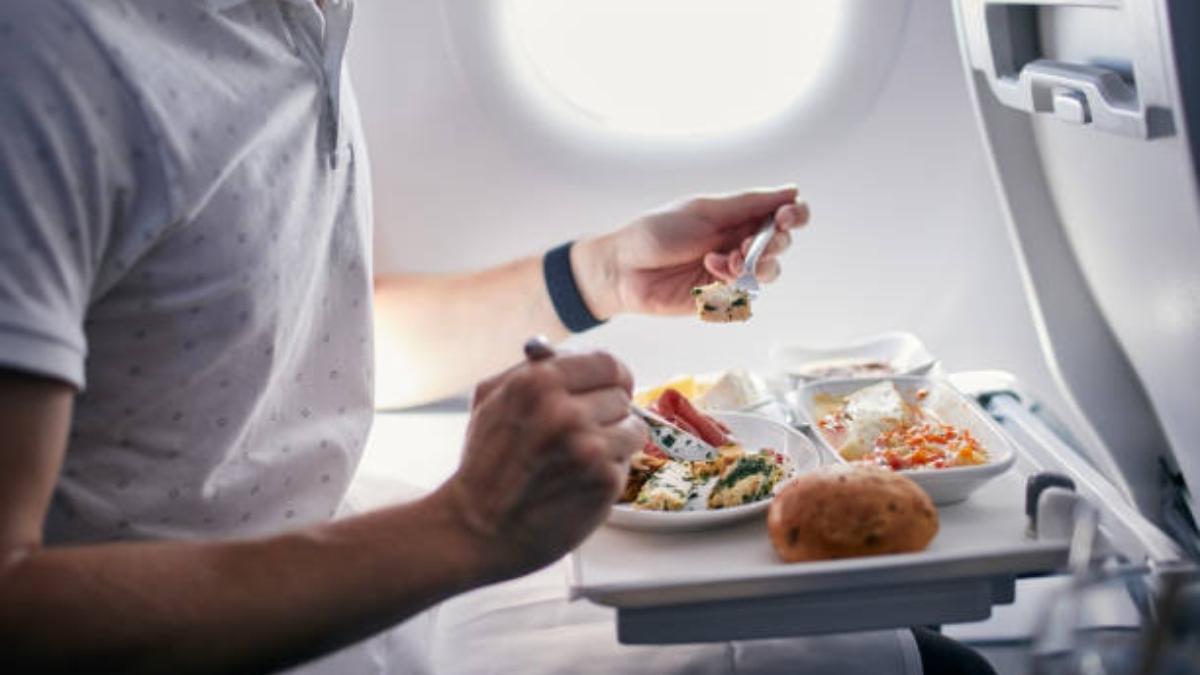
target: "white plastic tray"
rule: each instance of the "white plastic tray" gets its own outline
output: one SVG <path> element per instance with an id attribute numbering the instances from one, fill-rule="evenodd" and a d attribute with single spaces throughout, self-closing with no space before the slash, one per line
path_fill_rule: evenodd
<path id="1" fill-rule="evenodd" d="M 1067 544 L 1063 541 L 1042 542 L 1028 536 L 1024 507 L 1025 468 L 1020 460 L 1012 470 L 987 483 L 965 501 L 939 508 L 940 531 L 927 550 L 918 553 L 795 564 L 778 562 L 768 538 L 764 519 L 716 530 L 685 533 L 644 533 L 603 526 L 572 555 L 568 582 L 572 596 L 617 608 L 619 639 L 626 643 L 665 643 L 754 638 L 979 620 L 990 615 L 992 604 L 1011 602 L 1013 584 L 1016 577 L 1055 572 L 1066 563 Z"/>

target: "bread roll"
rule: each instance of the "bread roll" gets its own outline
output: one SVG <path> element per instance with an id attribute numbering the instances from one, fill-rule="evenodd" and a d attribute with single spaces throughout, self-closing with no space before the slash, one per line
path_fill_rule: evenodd
<path id="1" fill-rule="evenodd" d="M 938 515 L 930 497 L 910 479 L 882 468 L 867 466 L 835 465 L 802 475 L 783 488 L 774 498 L 768 512 L 768 528 L 773 547 L 784 562 L 796 562 L 919 551 L 926 547 L 938 532 Z"/>

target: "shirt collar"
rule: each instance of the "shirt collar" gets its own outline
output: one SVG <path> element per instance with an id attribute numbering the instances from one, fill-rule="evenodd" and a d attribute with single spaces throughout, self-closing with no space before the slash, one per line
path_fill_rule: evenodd
<path id="1" fill-rule="evenodd" d="M 214 11 L 219 12 L 252 1 L 250 0 L 202 0 L 202 3 Z M 304 4 L 313 2 L 313 0 L 284 0 L 293 4 Z"/>
<path id="2" fill-rule="evenodd" d="M 203 4 L 215 11 L 222 11 L 247 2 L 250 0 L 203 0 Z"/>

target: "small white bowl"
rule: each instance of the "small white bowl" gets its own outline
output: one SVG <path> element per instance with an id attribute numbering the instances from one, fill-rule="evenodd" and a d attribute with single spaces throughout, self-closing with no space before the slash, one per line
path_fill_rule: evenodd
<path id="1" fill-rule="evenodd" d="M 765 448 L 771 448 L 791 458 L 795 470 L 780 482 L 780 486 L 800 474 L 814 469 L 828 461 L 806 436 L 781 423 L 755 414 L 727 412 L 708 413 L 729 427 L 734 438 L 750 453 Z M 772 500 L 764 499 L 745 505 L 721 509 L 701 509 L 669 512 L 638 510 L 627 504 L 617 504 L 612 507 L 607 524 L 622 528 L 655 531 L 683 531 L 709 529 L 763 515 Z"/>
<path id="2" fill-rule="evenodd" d="M 814 397 L 820 394 L 841 397 L 878 382 L 892 381 L 907 402 L 916 402 L 916 391 L 923 389 L 929 393 L 920 403 L 921 408 L 931 411 L 941 421 L 969 431 L 988 453 L 988 461 L 980 465 L 930 469 L 902 470 L 897 472 L 911 479 L 927 492 L 936 505 L 944 505 L 962 501 L 989 480 L 1003 473 L 1013 465 L 1016 453 L 1011 441 L 975 403 L 943 381 L 927 377 L 897 376 L 883 378 L 823 380 L 812 382 L 802 387 L 795 398 L 799 413 L 812 423 L 816 421 Z M 814 424 L 813 433 L 839 462 L 848 463 Z"/>
<path id="3" fill-rule="evenodd" d="M 820 378 L 804 373 L 805 368 L 820 362 L 847 360 L 865 360 L 886 363 L 894 372 L 889 375 L 928 374 L 936 367 L 936 361 L 917 337 L 911 333 L 895 331 L 861 339 L 848 344 L 830 347 L 777 344 L 770 349 L 770 362 L 774 369 L 784 374 L 793 388 Z M 879 377 L 878 373 L 864 377 Z"/>

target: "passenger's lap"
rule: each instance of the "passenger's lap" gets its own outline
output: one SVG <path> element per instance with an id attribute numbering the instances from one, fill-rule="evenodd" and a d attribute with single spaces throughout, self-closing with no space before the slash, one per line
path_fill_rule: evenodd
<path id="1" fill-rule="evenodd" d="M 833 673 L 840 675 L 921 674 L 920 659 L 910 630 L 877 631 L 851 634 L 690 645 L 621 645 L 616 641 L 615 611 L 582 600 L 569 603 L 566 597 L 565 563 L 561 562 L 533 575 L 473 592 L 444 603 L 436 612 L 432 663 L 437 674 L 520 673 L 532 675 L 558 673 L 620 673 L 624 674 Z"/>

